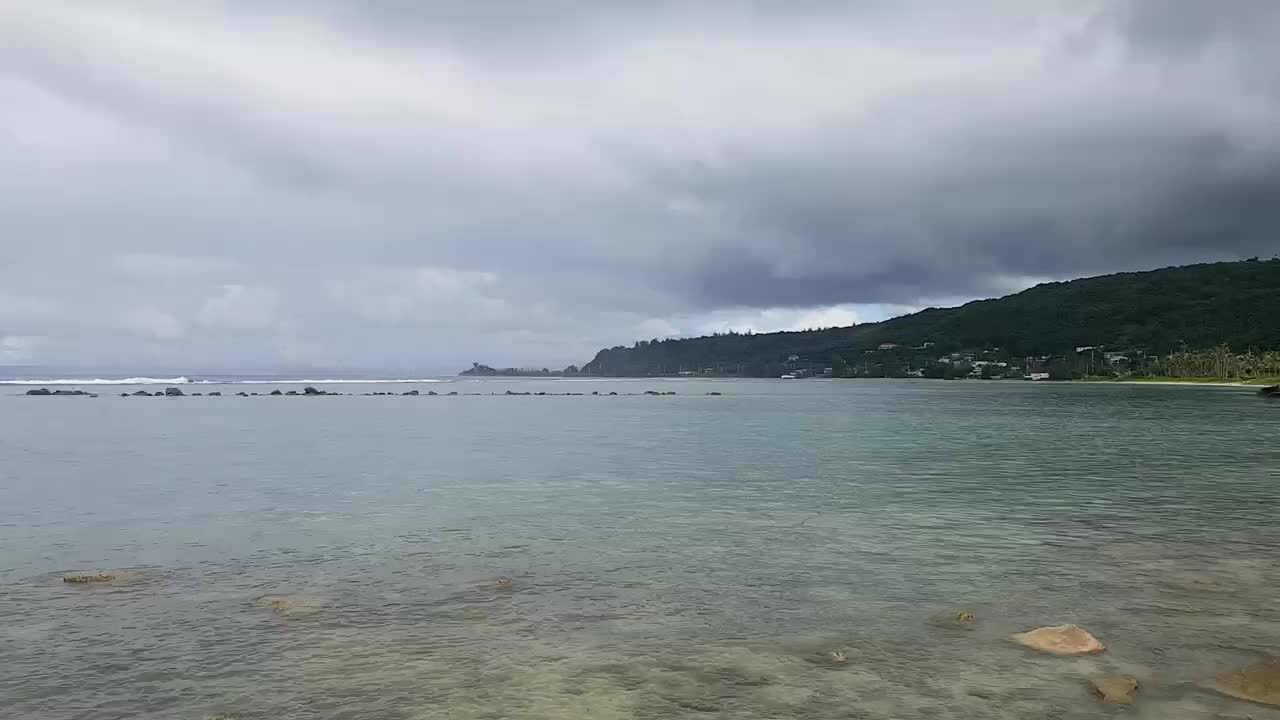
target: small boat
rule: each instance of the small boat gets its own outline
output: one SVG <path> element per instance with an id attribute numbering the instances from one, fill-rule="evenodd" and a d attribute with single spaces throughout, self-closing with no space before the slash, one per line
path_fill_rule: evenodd
<path id="1" fill-rule="evenodd" d="M 1258 394 L 1264 397 L 1280 399 L 1280 385 L 1264 386 L 1259 390 Z"/>

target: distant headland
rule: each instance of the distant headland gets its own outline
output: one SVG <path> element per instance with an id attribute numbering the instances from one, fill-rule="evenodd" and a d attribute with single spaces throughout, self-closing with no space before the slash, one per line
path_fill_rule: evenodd
<path id="1" fill-rule="evenodd" d="M 494 368 L 488 365 L 480 363 L 473 363 L 472 367 L 459 373 L 460 376 L 486 377 L 591 377 L 593 374 L 581 372 L 577 366 L 571 365 L 561 370 L 526 368 Z"/>

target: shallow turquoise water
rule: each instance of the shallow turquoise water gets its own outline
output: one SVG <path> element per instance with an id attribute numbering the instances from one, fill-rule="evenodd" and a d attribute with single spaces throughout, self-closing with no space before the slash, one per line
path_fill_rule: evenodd
<path id="1" fill-rule="evenodd" d="M 0 717 L 31 718 L 401 718 L 1088 718 L 1123 714 L 1146 718 L 1280 717 L 1280 710 L 1222 698 L 1198 686 L 1205 678 L 1280 650 L 1280 408 L 1239 389 L 962 382 L 824 381 L 510 381 L 415 386 L 445 392 L 677 390 L 675 397 L 26 398 L 18 386 L 0 390 Z M 1012 631 L 1077 621 L 1109 646 L 1103 655 L 1068 659 L 1038 656 L 1005 640 Z M 1144 683 L 1135 709 L 1106 708 L 1088 694 L 1084 679 L 1097 672 L 1131 672 Z M 63 572 L 142 568 L 144 581 L 111 587 L 66 586 Z M 254 606 L 262 595 L 295 595 L 308 606 L 281 613 Z M 948 608 L 971 608 L 980 620 L 970 628 L 935 621 Z M 843 650 L 852 662 L 835 666 L 823 654 Z"/>

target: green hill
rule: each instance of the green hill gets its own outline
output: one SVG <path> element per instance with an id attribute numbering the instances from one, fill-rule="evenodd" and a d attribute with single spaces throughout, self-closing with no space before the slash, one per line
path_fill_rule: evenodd
<path id="1" fill-rule="evenodd" d="M 730 334 L 695 338 L 637 342 L 634 346 L 601 350 L 581 371 L 603 376 L 642 376 L 714 369 L 716 373 L 769 377 L 788 370 L 787 359 L 794 355 L 820 366 L 837 356 L 859 363 L 867 352 L 887 343 L 901 346 L 893 352 L 908 361 L 914 347 L 917 355 L 935 357 L 948 352 L 994 350 L 1007 357 L 1058 355 L 1084 345 L 1162 355 L 1186 348 L 1200 350 L 1225 344 L 1236 350 L 1280 350 L 1280 259 L 1193 265 L 1043 284 L 1004 298 L 977 301 L 953 308 L 934 308 L 877 323 L 821 330 L 762 334 Z"/>

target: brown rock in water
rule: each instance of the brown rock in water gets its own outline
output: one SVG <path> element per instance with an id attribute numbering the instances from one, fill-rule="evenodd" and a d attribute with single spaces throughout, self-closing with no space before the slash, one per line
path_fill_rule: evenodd
<path id="1" fill-rule="evenodd" d="M 1264 704 L 1280 706 L 1280 658 L 1269 658 L 1254 663 L 1240 670 L 1216 677 L 1208 683 L 1209 687 L 1227 696 Z"/>
<path id="2" fill-rule="evenodd" d="M 1083 628 L 1073 624 L 1043 627 L 1010 636 L 1013 641 L 1042 652 L 1057 655 L 1097 654 L 1105 650 L 1105 646 Z"/>
<path id="3" fill-rule="evenodd" d="M 256 607 L 271 610 L 275 613 L 282 614 L 297 615 L 313 613 L 320 610 L 323 603 L 316 598 L 292 595 L 269 595 L 258 598 L 255 602 Z"/>
<path id="4" fill-rule="evenodd" d="M 1103 702 L 1107 704 L 1132 704 L 1135 700 L 1135 694 L 1139 687 L 1137 679 L 1131 676 L 1120 675 L 1122 676 L 1102 676 L 1089 679 L 1089 685 L 1093 692 L 1101 697 Z"/>
<path id="5" fill-rule="evenodd" d="M 929 624 L 941 627 L 963 627 L 969 629 L 976 623 L 977 619 L 976 614 L 969 610 L 956 608 L 952 608 L 934 614 L 929 617 L 927 621 Z"/>
<path id="6" fill-rule="evenodd" d="M 143 571 L 133 570 L 110 570 L 95 572 L 73 573 L 68 574 L 63 577 L 63 582 L 68 584 L 85 585 L 97 584 L 126 585 L 144 580 L 148 577 Z"/>
<path id="7" fill-rule="evenodd" d="M 115 580 L 115 576 L 111 574 L 99 572 L 100 573 L 80 573 L 70 574 L 63 577 L 63 582 L 74 584 L 103 583 L 111 582 Z"/>

